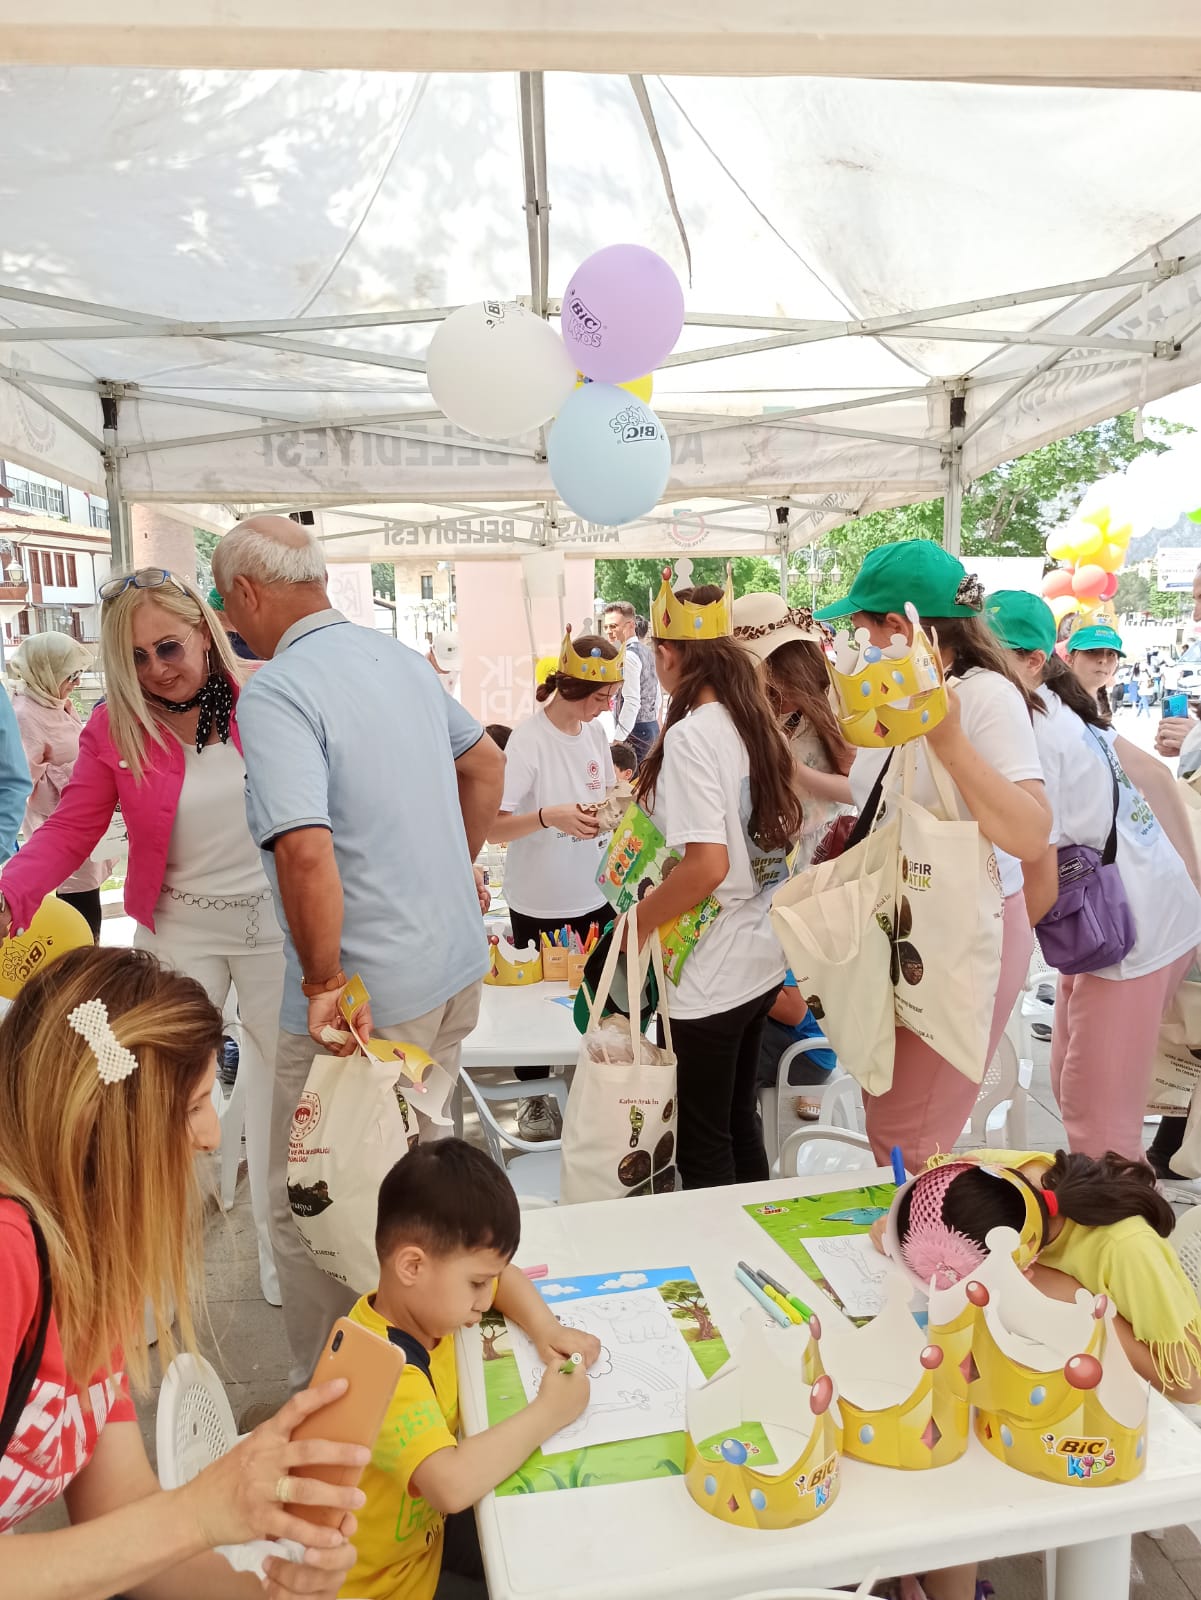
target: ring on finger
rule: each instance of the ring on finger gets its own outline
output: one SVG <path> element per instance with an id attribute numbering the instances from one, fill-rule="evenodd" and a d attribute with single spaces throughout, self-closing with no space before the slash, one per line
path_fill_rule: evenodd
<path id="1" fill-rule="evenodd" d="M 281 1504 L 288 1504 L 292 1498 L 291 1482 L 287 1474 L 283 1474 L 279 1478 L 275 1487 L 275 1500 Z"/>

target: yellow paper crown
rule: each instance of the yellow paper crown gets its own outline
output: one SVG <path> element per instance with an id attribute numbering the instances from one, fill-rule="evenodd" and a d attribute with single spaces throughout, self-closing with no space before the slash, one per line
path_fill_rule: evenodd
<path id="1" fill-rule="evenodd" d="M 542 981 L 543 976 L 541 955 L 534 943 L 519 951 L 508 941 L 493 935 L 489 939 L 489 969 L 483 980 L 485 984 L 497 986 L 525 986 Z"/>
<path id="2" fill-rule="evenodd" d="M 661 588 L 652 606 L 651 633 L 654 638 L 672 640 L 709 640 L 731 636 L 733 631 L 733 595 L 731 566 L 727 563 L 724 591 L 720 599 L 706 605 L 677 600 L 674 589 L 691 587 L 691 560 L 682 557 L 676 564 L 675 584 L 673 588 L 670 568 L 664 568 Z"/>
<path id="3" fill-rule="evenodd" d="M 836 641 L 834 661 L 827 660 L 827 668 L 836 697 L 838 722 L 848 743 L 861 748 L 895 747 L 932 731 L 945 717 L 948 705 L 941 658 L 922 627 L 915 608 L 905 606 L 914 630 L 911 644 L 898 634 L 888 648 L 872 645 L 865 630 L 858 630 L 853 642 Z"/>
<path id="4" fill-rule="evenodd" d="M 606 658 L 596 646 L 589 655 L 581 655 L 572 644 L 570 625 L 565 632 L 558 665 L 558 672 L 574 679 L 599 683 L 621 684 L 623 678 L 624 660 L 624 643 L 613 658 Z"/>
<path id="5" fill-rule="evenodd" d="M 930 1294 L 928 1331 L 923 1335 L 911 1313 L 912 1288 L 900 1272 L 890 1271 L 884 1311 L 860 1328 L 836 1314 L 826 1319 L 824 1353 L 828 1368 L 837 1385 L 843 1425 L 843 1455 L 893 1469 L 923 1469 L 942 1466 L 958 1459 L 967 1448 L 970 1417 L 968 1395 L 972 1342 L 978 1314 L 960 1286 Z"/>
<path id="6" fill-rule="evenodd" d="M 997 1229 L 988 1234 L 989 1257 L 964 1285 L 967 1298 L 978 1310 L 969 1397 L 976 1406 L 976 1435 L 991 1454 L 1017 1470 L 1051 1482 L 1083 1487 L 1131 1481 L 1143 1472 L 1146 1460 L 1147 1386 L 1134 1372 L 1112 1326 L 1116 1311 L 1107 1298 L 1079 1290 L 1074 1305 L 1048 1299 L 1025 1277 L 1012 1258 L 1019 1239 L 1012 1229 Z"/>
<path id="7" fill-rule="evenodd" d="M 711 1515 L 742 1528 L 784 1529 L 815 1519 L 831 1505 L 838 1494 L 842 1427 L 831 1378 L 824 1372 L 817 1344 L 820 1328 L 812 1335 L 803 1327 L 769 1331 L 756 1324 L 754 1311 L 747 1318 L 738 1362 L 729 1362 L 706 1385 L 686 1391 L 687 1432 L 684 1481 L 693 1500 Z M 757 1445 L 738 1436 L 751 1420 L 777 1432 L 773 1444 L 788 1442 L 782 1461 L 799 1445 L 790 1463 L 768 1471 L 750 1464 Z"/>

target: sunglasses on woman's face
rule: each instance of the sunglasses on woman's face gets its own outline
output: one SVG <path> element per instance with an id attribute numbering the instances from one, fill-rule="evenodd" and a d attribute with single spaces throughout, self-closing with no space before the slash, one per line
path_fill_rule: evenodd
<path id="1" fill-rule="evenodd" d="M 150 664 L 151 654 L 162 664 L 177 664 L 184 659 L 187 644 L 196 629 L 194 626 L 182 640 L 169 638 L 158 641 L 149 653 L 143 649 L 135 647 L 132 653 L 136 669 L 140 671 Z"/>

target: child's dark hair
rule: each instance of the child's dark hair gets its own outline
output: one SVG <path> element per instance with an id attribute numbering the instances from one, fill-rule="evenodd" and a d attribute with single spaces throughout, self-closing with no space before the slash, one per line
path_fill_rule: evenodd
<path id="1" fill-rule="evenodd" d="M 505 750 L 512 733 L 512 728 L 498 723 L 486 725 L 485 732 L 501 751 Z"/>
<path id="2" fill-rule="evenodd" d="M 1109 1151 L 1099 1159 L 1059 1150 L 1039 1183 L 1031 1181 L 1030 1186 L 1039 1197 L 1045 1227 L 1051 1215 L 1039 1191 L 1054 1191 L 1058 1215 L 1087 1227 L 1107 1226 L 1133 1216 L 1141 1216 L 1155 1232 L 1166 1238 L 1172 1231 L 1175 1219 L 1173 1209 L 1156 1189 L 1152 1168 Z M 1005 1226 L 1020 1232 L 1026 1216 L 1021 1194 L 1015 1186 L 979 1167 L 957 1175 L 947 1188 L 942 1207 L 943 1220 L 984 1249 L 990 1229 Z M 897 1220 L 901 1241 L 908 1237 L 912 1189 L 902 1198 Z"/>
<path id="3" fill-rule="evenodd" d="M 636 774 L 639 764 L 637 755 L 632 746 L 625 742 L 618 741 L 611 744 L 611 758 L 615 769 L 630 771 Z"/>
<path id="4" fill-rule="evenodd" d="M 1104 706 L 1092 695 L 1067 664 L 1057 655 L 1053 654 L 1048 659 L 1043 678 L 1044 685 L 1057 695 L 1061 702 L 1076 714 L 1087 726 L 1107 730 L 1111 725 L 1107 697 Z"/>
<path id="5" fill-rule="evenodd" d="M 536 690 L 536 699 L 540 704 L 549 699 L 552 694 L 558 693 L 564 701 L 580 701 L 588 698 L 600 688 L 607 687 L 615 693 L 619 686 L 615 683 L 607 685 L 595 680 L 584 680 L 556 671 L 551 673 Z M 581 656 L 598 655 L 606 660 L 615 660 L 620 648 L 598 635 L 584 634 L 571 641 L 575 652 Z"/>
<path id="6" fill-rule="evenodd" d="M 418 1145 L 393 1166 L 384 1179 L 379 1192 L 375 1245 L 381 1262 L 401 1244 L 415 1244 L 439 1257 L 457 1252 L 490 1249 L 511 1260 L 520 1242 L 520 1212 L 516 1196 L 503 1170 L 481 1151 L 456 1138 Z"/>

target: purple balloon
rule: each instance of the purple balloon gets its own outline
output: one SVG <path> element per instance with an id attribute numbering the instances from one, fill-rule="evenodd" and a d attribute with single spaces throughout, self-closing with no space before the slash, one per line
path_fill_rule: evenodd
<path id="1" fill-rule="evenodd" d="M 683 328 L 684 294 L 673 269 L 656 252 L 637 244 L 616 244 L 595 252 L 575 272 L 562 301 L 561 324 L 563 340 L 578 369 L 591 379 L 619 384 L 652 372 L 673 349 Z"/>

